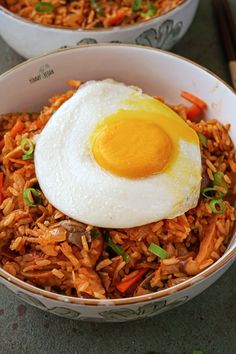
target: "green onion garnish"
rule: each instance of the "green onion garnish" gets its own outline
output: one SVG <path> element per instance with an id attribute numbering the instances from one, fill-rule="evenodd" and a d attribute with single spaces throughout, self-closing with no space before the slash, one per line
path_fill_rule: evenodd
<path id="1" fill-rule="evenodd" d="M 35 10 L 38 12 L 43 12 L 48 13 L 52 12 L 54 8 L 53 4 L 52 4 L 48 2 L 42 2 L 41 1 L 37 2 L 34 6 Z"/>
<path id="2" fill-rule="evenodd" d="M 205 147 L 208 147 L 208 138 L 207 140 L 206 136 L 199 132 L 197 132 L 197 134 L 199 138 L 200 143 Z"/>
<path id="3" fill-rule="evenodd" d="M 104 12 L 103 10 L 96 0 L 90 0 L 91 7 L 95 9 L 94 10 L 99 14 L 97 15 L 104 16 Z"/>
<path id="4" fill-rule="evenodd" d="M 157 245 L 153 243 L 152 242 L 149 246 L 148 250 L 155 255 L 162 259 L 164 259 L 168 257 L 169 256 L 168 251 L 167 253 L 164 249 Z"/>
<path id="5" fill-rule="evenodd" d="M 21 141 L 20 145 L 22 150 L 25 155 L 30 155 L 32 154 L 34 150 L 34 146 L 32 141 L 31 140 L 27 138 L 23 138 Z"/>
<path id="6" fill-rule="evenodd" d="M 157 9 L 153 2 L 150 0 L 148 2 L 148 11 L 144 13 L 141 14 L 142 16 L 147 17 L 151 17 L 156 15 L 157 11 Z"/>
<path id="7" fill-rule="evenodd" d="M 216 199 L 217 199 L 222 198 L 225 194 L 220 191 L 216 190 L 218 189 L 214 187 L 206 187 L 208 188 L 204 188 L 201 192 L 202 195 L 206 198 L 211 200 Z M 217 193 L 220 195 L 216 198 L 215 193 Z M 212 195 L 213 194 L 215 195 Z"/>
<path id="8" fill-rule="evenodd" d="M 33 188 L 28 188 L 23 191 L 23 196 L 26 204 L 31 207 L 38 206 L 36 205 L 40 204 L 41 200 L 39 193 Z"/>
<path id="9" fill-rule="evenodd" d="M 142 0 L 135 0 L 133 1 L 132 10 L 133 12 L 137 12 L 140 8 L 142 3 Z"/>
<path id="10" fill-rule="evenodd" d="M 22 156 L 22 160 L 34 160 L 34 151 L 33 153 L 29 155 L 25 154 Z"/>
<path id="11" fill-rule="evenodd" d="M 127 263 L 129 263 L 130 259 L 130 257 L 125 251 L 122 247 L 114 243 L 110 237 L 107 237 L 106 240 L 107 245 L 117 254 L 120 256 L 122 256 L 123 260 Z"/>
<path id="12" fill-rule="evenodd" d="M 224 203 L 222 199 L 212 199 L 209 204 L 211 209 L 213 213 L 218 214 L 224 214 L 226 210 L 225 204 Z"/>
<path id="13" fill-rule="evenodd" d="M 193 354 L 202 354 L 202 351 L 193 351 Z"/>
<path id="14" fill-rule="evenodd" d="M 214 185 L 218 186 L 222 186 L 225 190 L 226 188 L 226 193 L 228 190 L 228 186 L 224 179 L 224 173 L 220 171 L 216 171 L 218 172 L 213 173 L 214 183 Z"/>

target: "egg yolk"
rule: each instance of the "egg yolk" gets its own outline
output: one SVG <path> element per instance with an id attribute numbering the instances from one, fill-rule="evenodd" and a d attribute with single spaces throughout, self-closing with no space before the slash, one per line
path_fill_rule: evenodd
<path id="1" fill-rule="evenodd" d="M 151 121 L 147 120 L 131 118 L 126 119 L 123 117 L 119 120 L 114 120 L 104 125 L 97 133 L 93 145 L 93 154 L 98 164 L 112 173 L 123 177 L 132 178 L 144 177 L 161 172 L 168 162 L 171 154 L 172 146 L 170 138 L 168 136 L 158 125 Z"/>
<path id="2" fill-rule="evenodd" d="M 160 173 L 172 165 L 178 154 L 179 148 L 179 139 L 187 140 L 192 143 L 198 143 L 198 139 L 195 132 L 173 111 L 165 105 L 155 100 L 143 100 L 138 103 L 140 106 L 140 110 L 131 110 L 121 109 L 106 118 L 98 124 L 93 133 L 90 141 L 93 155 L 97 163 L 106 170 L 115 175 L 132 179 L 145 177 Z M 137 101 L 135 105 L 137 109 Z M 134 104 L 131 101 L 130 105 Z"/>

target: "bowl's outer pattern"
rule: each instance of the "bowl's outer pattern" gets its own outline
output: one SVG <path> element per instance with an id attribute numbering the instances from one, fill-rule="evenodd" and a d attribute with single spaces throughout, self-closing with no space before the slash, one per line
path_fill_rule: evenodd
<path id="1" fill-rule="evenodd" d="M 156 48 L 166 49 L 167 50 L 173 47 L 178 41 L 182 36 L 182 32 L 183 22 L 181 21 L 174 23 L 174 20 L 169 19 L 164 21 L 157 30 L 152 27 L 142 32 L 138 36 L 135 40 L 135 43 L 139 45 L 148 46 Z M 95 44 L 99 42 L 96 39 L 92 38 L 85 38 L 74 44 L 78 45 L 91 44 Z M 110 43 L 123 43 L 117 39 L 116 41 L 110 41 Z M 64 45 L 60 48 L 65 48 L 69 46 Z"/>
<path id="2" fill-rule="evenodd" d="M 110 321 L 114 320 L 115 321 L 119 320 L 120 321 L 129 319 L 130 320 L 141 319 L 147 317 L 153 316 L 159 314 L 177 306 L 184 303 L 188 300 L 188 296 L 182 296 L 184 297 L 180 299 L 169 303 L 166 300 L 153 302 L 140 306 L 136 309 L 127 309 L 113 310 L 100 312 L 100 316 L 101 315 L 103 319 Z"/>
<path id="3" fill-rule="evenodd" d="M 166 21 L 162 23 L 160 27 L 159 27 L 157 31 L 155 28 L 151 28 L 145 31 L 138 36 L 135 41 L 137 45 L 143 45 L 150 46 L 156 48 L 169 49 L 173 47 L 177 42 L 182 35 L 182 31 L 183 23 L 184 22 L 180 21 L 176 23 L 175 24 L 173 20 L 166 20 Z"/>
<path id="4" fill-rule="evenodd" d="M 134 309 L 128 307 L 122 308 L 115 310 L 107 310 L 98 312 L 98 317 L 92 319 L 95 322 L 121 322 L 129 320 L 135 320 L 153 316 L 161 313 L 183 304 L 189 300 L 189 296 L 184 296 L 179 299 L 171 302 L 164 300 L 152 302 L 141 305 Z M 87 321 L 91 319 L 85 316 L 78 311 L 63 306 L 47 307 L 45 303 L 37 298 L 33 296 L 28 293 L 21 291 L 17 291 L 16 296 L 21 300 L 37 308 L 59 316 L 77 320 L 83 320 Z"/>
<path id="5" fill-rule="evenodd" d="M 63 307 L 57 307 L 49 308 L 41 301 L 37 298 L 32 296 L 27 293 L 20 291 L 19 290 L 16 294 L 19 299 L 22 300 L 27 303 L 42 310 L 64 317 L 72 319 L 84 319 L 80 312 L 76 311 Z"/>

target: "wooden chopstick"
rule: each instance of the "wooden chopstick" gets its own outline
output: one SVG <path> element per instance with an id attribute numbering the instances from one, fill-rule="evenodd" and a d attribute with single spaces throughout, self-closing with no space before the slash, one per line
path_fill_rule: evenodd
<path id="1" fill-rule="evenodd" d="M 232 10 L 229 4 L 228 0 L 224 0 L 223 3 L 223 5 L 226 17 L 227 18 L 230 29 L 230 31 L 232 38 L 234 47 L 236 48 L 236 23 L 234 18 L 232 14 Z"/>
<path id="2" fill-rule="evenodd" d="M 213 0 L 213 4 L 216 12 L 220 30 L 221 37 L 224 44 L 226 55 L 227 56 L 230 73 L 233 86 L 236 90 L 236 29 L 235 22 L 233 18 L 229 4 L 227 0 Z"/>

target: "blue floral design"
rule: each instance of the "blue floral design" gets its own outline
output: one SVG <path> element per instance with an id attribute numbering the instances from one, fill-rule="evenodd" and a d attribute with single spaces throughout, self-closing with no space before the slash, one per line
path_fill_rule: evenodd
<path id="1" fill-rule="evenodd" d="M 85 38 L 76 43 L 77 45 L 90 44 L 96 44 L 97 42 L 98 41 L 92 38 Z"/>
<path id="2" fill-rule="evenodd" d="M 156 315 L 167 310 L 169 310 L 182 304 L 188 301 L 188 296 L 184 296 L 183 298 L 177 300 L 170 303 L 169 304 L 166 300 L 164 301 L 153 302 L 139 307 L 135 310 L 127 308 L 126 309 L 122 309 L 106 311 L 100 313 L 100 317 L 101 315 L 105 321 L 121 321 L 119 322 L 130 320 L 135 320 L 147 317 Z"/>
<path id="3" fill-rule="evenodd" d="M 118 309 L 103 311 L 98 314 L 99 317 L 89 317 L 83 316 L 80 312 L 66 307 L 60 306 L 49 308 L 37 298 L 28 294 L 18 291 L 16 295 L 17 297 L 31 305 L 36 307 L 40 309 L 54 314 L 58 316 L 65 317 L 71 319 L 88 321 L 97 322 L 121 322 L 140 319 L 147 317 L 156 315 L 165 311 L 171 309 L 187 302 L 189 298 L 188 296 L 184 296 L 181 298 L 176 300 L 169 303 L 167 300 L 148 303 L 146 304 L 142 304 L 135 309 L 130 308 L 129 305 L 123 307 Z"/>
<path id="4" fill-rule="evenodd" d="M 136 43 L 140 45 L 149 46 L 159 48 L 168 49 L 170 48 L 177 42 L 180 35 L 183 23 L 181 21 L 175 24 L 173 20 L 166 20 L 166 21 L 162 23 L 158 30 L 151 28 L 145 31 L 138 36 L 136 40 Z"/>

